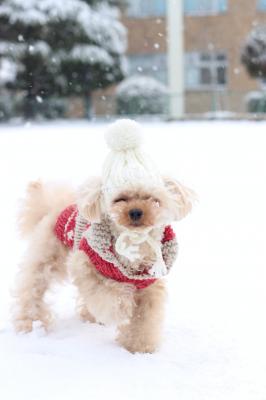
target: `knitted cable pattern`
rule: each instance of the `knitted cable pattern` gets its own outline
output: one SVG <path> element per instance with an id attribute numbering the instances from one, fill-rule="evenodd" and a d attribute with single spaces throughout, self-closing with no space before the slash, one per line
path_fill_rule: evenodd
<path id="1" fill-rule="evenodd" d="M 133 284 L 138 289 L 144 288 L 155 282 L 156 278 L 151 277 L 149 270 L 141 271 L 137 271 L 132 268 L 130 264 L 123 264 L 116 256 L 113 246 L 113 238 L 109 220 L 105 219 L 100 223 L 89 224 L 86 220 L 79 215 L 76 205 L 71 205 L 64 210 L 58 217 L 54 230 L 55 234 L 59 240 L 72 249 L 78 249 L 84 251 L 98 271 L 106 277 L 120 282 Z M 169 225 L 164 230 L 161 242 L 161 249 L 163 258 L 168 272 L 172 266 L 177 256 L 178 247 L 174 232 Z"/>

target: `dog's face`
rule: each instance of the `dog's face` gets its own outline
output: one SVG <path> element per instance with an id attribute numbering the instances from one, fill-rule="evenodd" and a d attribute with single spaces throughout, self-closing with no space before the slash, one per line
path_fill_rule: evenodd
<path id="1" fill-rule="evenodd" d="M 123 227 L 130 230 L 140 230 L 149 227 L 162 226 L 170 216 L 167 207 L 166 197 L 162 190 L 145 190 L 142 188 L 122 191 L 115 195 L 111 202 L 107 207 L 107 212 L 109 216 L 117 226 Z"/>
<path id="2" fill-rule="evenodd" d="M 83 216 L 91 222 L 100 222 L 103 216 L 107 215 L 118 227 L 131 230 L 141 230 L 150 227 L 157 227 L 164 226 L 174 221 L 182 219 L 191 210 L 194 193 L 189 189 L 177 182 L 168 178 L 164 178 L 164 186 L 159 188 L 144 189 L 141 185 L 132 189 L 119 191 L 112 196 L 108 196 L 108 201 L 104 197 L 104 191 L 102 193 L 101 180 L 97 178 L 93 178 L 86 182 L 81 189 L 78 195 L 78 203 L 79 209 Z"/>

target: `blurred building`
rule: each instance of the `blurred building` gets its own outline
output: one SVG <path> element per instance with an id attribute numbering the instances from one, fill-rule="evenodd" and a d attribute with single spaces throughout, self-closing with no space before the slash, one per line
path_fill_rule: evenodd
<path id="1" fill-rule="evenodd" d="M 186 113 L 191 114 L 225 111 L 241 113 L 247 111 L 246 98 L 249 93 L 262 88 L 263 82 L 250 78 L 241 64 L 240 58 L 241 48 L 246 37 L 253 28 L 262 23 L 266 23 L 266 0 L 184 0 L 184 48 L 185 92 L 185 107 Z M 151 1 L 135 0 L 128 0 L 129 4 L 123 16 L 123 22 L 128 29 L 128 57 L 130 74 L 135 74 L 152 76 L 167 85 L 167 27 L 166 14 L 167 0 L 155 0 Z"/>

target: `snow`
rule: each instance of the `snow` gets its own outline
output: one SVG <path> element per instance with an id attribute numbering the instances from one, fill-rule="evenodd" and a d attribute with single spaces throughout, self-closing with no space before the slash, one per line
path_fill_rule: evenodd
<path id="1" fill-rule="evenodd" d="M 73 60 L 79 60 L 83 62 L 88 62 L 91 64 L 104 64 L 107 66 L 111 66 L 115 63 L 113 59 L 106 50 L 97 46 L 89 45 L 75 45 L 69 54 L 69 58 Z"/>
<path id="2" fill-rule="evenodd" d="M 19 34 L 18 37 L 18 41 L 20 42 L 24 42 L 25 40 L 23 35 Z"/>
<path id="3" fill-rule="evenodd" d="M 0 63 L 0 86 L 5 84 L 9 82 L 13 82 L 15 79 L 17 71 L 17 65 L 13 62 L 7 58 L 1 58 Z"/>
<path id="4" fill-rule="evenodd" d="M 43 98 L 40 96 L 36 96 L 36 99 L 38 103 L 43 103 Z"/>
<path id="5" fill-rule="evenodd" d="M 121 11 L 117 5 L 115 6 L 111 6 L 111 8 L 109 3 L 103 1 L 99 1 L 98 3 L 96 2 L 93 8 L 102 15 L 105 15 L 109 17 L 117 19 L 121 18 Z"/>
<path id="6" fill-rule="evenodd" d="M 162 115 L 166 113 L 167 105 L 166 95 L 168 92 L 167 87 L 152 77 L 141 75 L 133 75 L 125 79 L 117 86 L 116 92 L 117 100 L 117 112 L 122 115 L 131 114 L 129 115 L 148 114 L 146 115 L 155 114 L 160 114 Z"/>
<path id="7" fill-rule="evenodd" d="M 24 53 L 27 47 L 26 48 L 26 44 L 22 43 L 16 44 L 18 43 L 14 43 L 3 41 L 1 41 L 0 44 L 0 54 L 3 55 L 13 56 L 15 57 L 20 55 Z"/>
<path id="8" fill-rule="evenodd" d="M 152 355 L 131 355 L 114 342 L 114 329 L 80 322 L 74 311 L 74 289 L 68 285 L 55 288 L 49 298 L 57 315 L 56 325 L 47 336 L 38 325 L 33 333 L 26 335 L 15 335 L 9 321 L 10 291 L 25 245 L 18 239 L 14 223 L 18 199 L 22 194 L 27 181 L 40 177 L 46 180 L 62 180 L 78 185 L 89 175 L 96 175 L 100 170 L 102 161 L 107 152 L 102 132 L 105 126 L 101 124 L 69 123 L 50 125 L 0 126 L 1 229 L 0 233 L 2 261 L 0 271 L 0 355 L 1 399 L 10 400 L 21 398 L 44 400 L 102 399 L 109 398 L 123 399 L 212 400 L 264 400 L 266 396 L 266 317 L 265 313 L 266 295 L 266 275 L 265 271 L 266 253 L 266 194 L 265 171 L 266 124 L 251 122 L 197 122 L 144 124 L 147 133 L 146 148 L 164 171 L 170 172 L 198 193 L 199 202 L 190 216 L 175 225 L 180 247 L 178 260 L 168 278 L 169 294 L 163 344 L 159 352 Z"/>
<path id="9" fill-rule="evenodd" d="M 168 92 L 166 86 L 161 83 L 153 78 L 146 76 L 134 75 L 124 80 L 118 85 L 116 93 L 119 96 L 133 97 L 138 96 L 159 96 Z"/>
<path id="10" fill-rule="evenodd" d="M 250 112 L 256 113 L 264 113 L 266 102 L 265 104 L 266 98 L 266 94 L 264 90 L 262 91 L 252 91 L 247 94 L 244 99 Z"/>
<path id="11" fill-rule="evenodd" d="M 28 50 L 30 54 L 41 54 L 43 58 L 44 57 L 49 57 L 51 50 L 50 46 L 45 42 L 43 41 L 36 41 L 32 44 L 29 45 L 25 43 L 14 43 L 2 41 L 0 43 L 0 54 L 7 55 L 11 58 L 11 57 L 15 58 L 25 54 Z"/>
<path id="12" fill-rule="evenodd" d="M 265 52 L 266 48 L 266 30 L 264 25 L 260 25 L 254 29 L 250 32 L 246 39 L 245 44 L 242 50 L 242 62 L 249 68 L 255 71 L 257 75 L 263 71 L 264 66 L 266 62 L 266 56 Z"/>
<path id="13" fill-rule="evenodd" d="M 126 28 L 118 21 L 109 15 L 103 14 L 99 14 L 96 12 L 89 11 L 88 9 L 85 9 L 80 12 L 78 16 L 78 20 L 87 34 L 90 39 L 100 46 L 104 47 L 107 50 L 117 54 L 123 54 L 127 47 L 127 43 Z"/>
<path id="14" fill-rule="evenodd" d="M 37 55 L 37 62 L 41 63 L 41 58 L 45 58 L 45 63 L 48 76 L 53 71 L 55 76 L 59 74 L 59 77 L 55 78 L 60 87 L 66 86 L 73 86 L 73 92 L 78 84 L 74 85 L 66 80 L 63 75 L 66 74 L 67 64 L 74 62 L 84 63 L 89 71 L 89 66 L 96 68 L 99 63 L 105 71 L 105 86 L 120 78 L 119 71 L 126 76 L 127 68 L 124 53 L 127 46 L 127 31 L 118 19 L 119 13 L 116 7 L 112 7 L 103 1 L 98 7 L 89 5 L 85 0 L 41 0 L 2 0 L 0 4 L 0 18 L 4 24 L 12 27 L 18 34 L 9 42 L 0 40 L 0 55 L 17 63 L 13 81 L 16 77 L 18 72 L 25 70 L 25 60 Z M 54 44 L 51 38 L 62 30 L 63 25 L 68 27 L 70 43 L 64 45 L 62 40 Z M 8 82 L 7 67 L 0 74 L 2 84 Z M 29 34 L 32 30 L 38 33 L 39 38 L 44 40 L 37 40 L 36 35 L 29 40 Z M 94 74 L 87 72 L 87 81 L 93 78 Z M 92 87 L 94 82 L 87 82 Z M 51 79 L 45 79 L 50 84 Z M 75 90 L 80 92 L 80 86 Z"/>
<path id="15" fill-rule="evenodd" d="M 51 52 L 51 48 L 46 42 L 42 41 L 36 41 L 34 44 L 29 46 L 29 50 L 30 54 L 41 54 L 43 58 L 48 58 Z"/>
<path id="16" fill-rule="evenodd" d="M 258 101 L 264 99 L 265 95 L 264 96 L 264 92 L 260 91 L 252 91 L 250 92 L 246 95 L 245 100 L 247 102 L 249 102 L 253 100 L 257 100 Z"/>
<path id="17" fill-rule="evenodd" d="M 90 41 L 111 52 L 117 54 L 123 54 L 127 46 L 126 29 L 117 19 L 118 13 L 116 8 L 111 7 L 106 4 L 94 9 L 83 1 L 79 0 L 26 0 L 9 0 L 0 5 L 0 16 L 7 16 L 11 24 L 18 23 L 36 25 L 43 25 L 49 23 L 57 23 L 61 20 L 67 23 L 76 23 L 78 22 L 83 31 Z"/>

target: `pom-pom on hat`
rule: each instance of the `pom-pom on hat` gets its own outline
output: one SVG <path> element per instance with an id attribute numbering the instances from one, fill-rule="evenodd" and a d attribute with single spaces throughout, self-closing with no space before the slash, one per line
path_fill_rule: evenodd
<path id="1" fill-rule="evenodd" d="M 146 154 L 142 151 L 142 130 L 140 125 L 135 121 L 128 119 L 121 119 L 111 124 L 106 133 L 106 141 L 110 150 L 103 167 L 103 175 L 102 173 L 103 184 L 102 188 L 105 199 L 110 199 L 118 192 L 138 186 L 151 187 L 156 187 L 164 185 L 162 179 L 155 165 Z"/>

